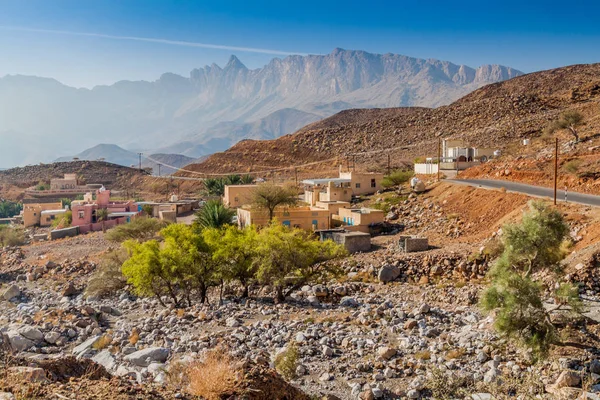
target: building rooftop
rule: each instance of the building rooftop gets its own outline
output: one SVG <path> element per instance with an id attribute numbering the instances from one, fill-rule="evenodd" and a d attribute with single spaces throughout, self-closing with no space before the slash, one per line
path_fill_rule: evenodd
<path id="1" fill-rule="evenodd" d="M 303 184 L 316 186 L 317 185 L 323 185 L 327 184 L 331 182 L 335 184 L 344 183 L 350 183 L 352 179 L 342 178 L 324 178 L 322 179 L 311 179 L 303 180 L 302 182 Z"/>
<path id="2" fill-rule="evenodd" d="M 129 216 L 133 216 L 138 215 L 138 212 L 112 212 L 107 216 L 112 217 L 118 217 Z"/>
<path id="3" fill-rule="evenodd" d="M 40 204 L 53 203 L 57 203 L 61 202 L 61 200 L 56 198 L 37 198 L 33 199 L 23 199 L 22 202 L 24 204 Z"/>
<path id="4" fill-rule="evenodd" d="M 62 209 L 57 209 L 55 210 L 45 210 L 41 212 L 42 216 L 44 214 L 46 214 L 63 213 L 67 211 L 68 210 Z"/>

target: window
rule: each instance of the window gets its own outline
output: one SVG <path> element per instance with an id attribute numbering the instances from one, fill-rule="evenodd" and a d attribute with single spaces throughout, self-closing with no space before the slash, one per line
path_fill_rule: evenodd
<path id="1" fill-rule="evenodd" d="M 239 198 L 237 197 L 235 197 L 234 200 L 234 202 L 237 202 L 235 203 L 239 202 Z"/>
<path id="2" fill-rule="evenodd" d="M 36 214 L 34 211 L 33 216 L 37 216 L 37 212 Z"/>
<path id="3" fill-rule="evenodd" d="M 360 183 L 356 183 L 355 186 L 358 190 L 360 187 Z"/>
<path id="4" fill-rule="evenodd" d="M 79 219 L 83 219 L 84 217 L 84 211 L 78 211 L 78 217 Z"/>
<path id="5" fill-rule="evenodd" d="M 376 181 L 375 179 L 371 179 L 371 187 L 374 188 L 376 187 Z"/>
<path id="6" fill-rule="evenodd" d="M 291 224 L 289 220 L 286 220 L 282 222 L 283 225 L 289 227 L 291 226 Z"/>
<path id="7" fill-rule="evenodd" d="M 51 215 L 50 218 L 50 220 L 54 220 L 55 219 L 55 215 Z"/>

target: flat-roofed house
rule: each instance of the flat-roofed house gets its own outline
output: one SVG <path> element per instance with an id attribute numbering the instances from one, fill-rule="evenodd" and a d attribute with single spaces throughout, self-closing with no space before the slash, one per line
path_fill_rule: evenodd
<path id="1" fill-rule="evenodd" d="M 249 204 L 252 198 L 252 192 L 259 186 L 254 184 L 248 184 L 244 185 L 225 185 L 224 189 L 223 204 L 231 208 L 238 208 L 243 206 Z"/>
<path id="2" fill-rule="evenodd" d="M 286 208 L 282 207 L 275 210 L 274 217 L 278 222 L 284 225 L 311 231 L 322 229 L 328 229 L 330 225 L 330 211 L 316 207 L 307 206 L 303 207 L 292 207 Z M 268 211 L 260 209 L 244 208 L 238 208 L 237 213 L 238 225 L 243 228 L 251 225 L 260 226 L 266 226 L 269 222 L 269 216 Z"/>
<path id="3" fill-rule="evenodd" d="M 58 199 L 48 198 L 40 198 L 38 199 L 23 199 L 23 221 L 24 227 L 29 227 L 33 226 L 40 225 L 43 210 L 58 210 L 63 208 L 62 201 Z"/>
<path id="4" fill-rule="evenodd" d="M 374 224 L 381 223 L 384 221 L 384 211 L 382 210 L 367 208 L 354 209 L 346 208 L 340 208 L 337 215 L 332 216 L 334 220 L 340 221 L 345 229 L 351 231 L 358 231 L 368 233 L 370 233 L 370 226 Z"/>

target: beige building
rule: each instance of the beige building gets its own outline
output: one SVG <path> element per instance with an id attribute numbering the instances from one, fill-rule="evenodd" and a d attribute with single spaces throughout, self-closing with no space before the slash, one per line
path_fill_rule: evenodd
<path id="1" fill-rule="evenodd" d="M 340 170 L 338 178 L 332 178 L 312 179 L 304 180 L 303 183 L 306 187 L 304 196 L 305 202 L 311 205 L 315 205 L 320 201 L 326 202 L 337 201 L 343 201 L 347 202 L 351 201 L 352 196 L 358 196 L 367 194 L 371 194 L 383 189 L 381 185 L 384 175 L 380 173 L 359 173 L 354 171 L 344 172 Z"/>
<path id="2" fill-rule="evenodd" d="M 252 193 L 254 189 L 256 189 L 258 185 L 252 184 L 248 184 L 246 185 L 226 185 L 224 188 L 223 204 L 231 208 L 238 208 L 248 204 L 251 200 Z"/>
<path id="3" fill-rule="evenodd" d="M 37 225 L 40 225 L 41 220 L 43 211 L 52 210 L 57 210 L 62 209 L 62 202 L 58 199 L 54 199 L 47 198 L 43 199 L 23 199 L 23 223 L 25 227 L 29 227 Z"/>
<path id="4" fill-rule="evenodd" d="M 311 231 L 312 230 L 329 229 L 330 225 L 330 210 L 315 207 L 294 207 L 290 208 L 284 208 L 276 209 L 274 215 L 275 219 L 284 225 Z M 269 222 L 269 216 L 267 211 L 247 208 L 238 208 L 237 213 L 238 225 L 242 228 L 252 225 L 259 226 L 266 226 Z"/>
<path id="5" fill-rule="evenodd" d="M 64 174 L 64 178 L 57 178 L 51 179 L 50 184 L 50 190 L 61 190 L 76 189 L 78 185 L 77 184 L 77 174 Z"/>
<path id="6" fill-rule="evenodd" d="M 67 212 L 67 210 L 63 209 L 58 209 L 54 210 L 47 210 L 41 211 L 41 213 L 40 224 L 39 222 L 40 227 L 46 227 L 51 226 L 54 221 L 55 220 L 61 218 L 61 216 Z"/>
<path id="7" fill-rule="evenodd" d="M 375 209 L 365 208 L 358 209 L 340 208 L 337 215 L 333 215 L 333 219 L 341 222 L 344 228 L 350 231 L 358 231 L 368 233 L 370 232 L 369 226 L 372 224 L 381 223 L 384 221 L 384 211 Z"/>

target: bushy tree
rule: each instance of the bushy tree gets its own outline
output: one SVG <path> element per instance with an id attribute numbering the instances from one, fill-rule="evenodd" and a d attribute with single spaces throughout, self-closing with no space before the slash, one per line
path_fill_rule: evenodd
<path id="1" fill-rule="evenodd" d="M 207 301 L 207 289 L 214 284 L 215 268 L 201 235 L 194 232 L 191 226 L 180 224 L 171 224 L 160 232 L 165 241 L 161 244 L 156 240 L 151 240 L 141 243 L 130 239 L 124 243 L 124 247 L 128 250 L 130 258 L 123 263 L 122 271 L 129 283 L 133 285 L 135 293 L 141 296 L 156 296 L 164 306 L 162 296 L 168 296 L 176 306 L 182 305 L 184 300 L 191 304 L 192 291 L 197 289 L 201 302 Z"/>
<path id="2" fill-rule="evenodd" d="M 275 221 L 259 232 L 257 238 L 255 262 L 257 267 L 257 278 L 260 282 L 273 285 L 276 290 L 276 300 L 282 302 L 285 298 L 284 289 L 289 280 L 294 282 L 293 288 L 298 287 L 316 273 L 316 264 L 345 254 L 344 248 L 329 240 L 322 242 L 315 239 L 309 232 L 295 228 L 291 229 Z"/>
<path id="3" fill-rule="evenodd" d="M 256 208 L 267 210 L 269 214 L 269 221 L 273 220 L 275 210 L 278 206 L 285 205 L 295 205 L 298 201 L 298 195 L 297 188 L 291 186 L 281 187 L 283 186 L 278 186 L 272 183 L 264 183 L 257 186 L 251 193 L 251 205 Z"/>
<path id="4" fill-rule="evenodd" d="M 145 217 L 136 217 L 126 224 L 119 225 L 110 230 L 106 234 L 106 238 L 109 240 L 119 242 L 123 242 L 130 239 L 138 241 L 143 241 L 151 239 L 157 236 L 158 232 L 165 227 L 168 223 L 157 219 Z"/>
<path id="5" fill-rule="evenodd" d="M 225 207 L 220 200 L 211 200 L 206 202 L 202 208 L 196 212 L 196 218 L 194 222 L 195 230 L 200 231 L 206 228 L 219 228 L 227 224 L 231 224 L 236 213 L 235 210 Z"/>
<path id="6" fill-rule="evenodd" d="M 543 286 L 534 280 L 533 274 L 541 270 L 552 272 L 560 280 L 560 261 L 566 256 L 562 246 L 568 235 L 568 228 L 559 212 L 550 208 L 540 201 L 530 203 L 530 210 L 524 215 L 520 224 L 510 224 L 503 227 L 503 238 L 504 250 L 489 273 L 491 284 L 481 297 L 481 306 L 485 312 L 496 311 L 495 327 L 498 332 L 510 338 L 517 339 L 533 350 L 537 358 L 545 356 L 551 345 L 560 343 L 556 328 L 551 319 L 551 312 L 558 310 L 562 305 L 569 304 L 571 311 L 581 311 L 581 305 L 576 288 L 566 283 L 562 284 L 555 294 L 559 303 L 554 310 L 545 310 L 543 302 Z"/>
<path id="7" fill-rule="evenodd" d="M 242 297 L 248 297 L 249 286 L 253 279 L 256 273 L 256 267 L 254 260 L 256 255 L 257 231 L 252 227 L 248 227 L 244 229 L 239 229 L 235 226 L 229 225 L 220 229 L 212 228 L 203 230 L 203 236 L 207 244 L 211 250 L 213 261 L 217 263 L 220 276 L 223 280 L 228 281 L 238 280 L 244 289 Z"/>
<path id="8" fill-rule="evenodd" d="M 408 182 L 414 175 L 413 171 L 407 170 L 398 170 L 393 172 L 389 175 L 385 176 L 382 182 L 382 186 L 386 188 L 392 187 L 399 186 Z"/>
<path id="9" fill-rule="evenodd" d="M 546 129 L 546 133 L 552 133 L 558 130 L 567 129 L 574 137 L 576 142 L 580 141 L 578 130 L 579 127 L 584 124 L 584 116 L 577 111 L 569 110 L 562 113 L 559 119 L 549 124 Z"/>
<path id="10" fill-rule="evenodd" d="M 1 200 L 0 203 L 0 218 L 9 218 L 19 214 L 23 208 L 21 203 L 8 201 L 9 200 Z"/>
<path id="11" fill-rule="evenodd" d="M 52 223 L 52 227 L 58 229 L 62 229 L 71 226 L 72 222 L 72 213 L 70 210 L 58 216 Z"/>
<path id="12" fill-rule="evenodd" d="M 0 225 L 0 247 L 9 246 L 22 246 L 25 242 L 25 237 L 23 229 L 13 227 L 4 225 Z"/>

